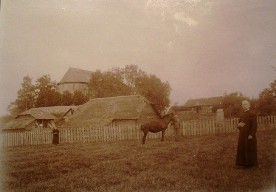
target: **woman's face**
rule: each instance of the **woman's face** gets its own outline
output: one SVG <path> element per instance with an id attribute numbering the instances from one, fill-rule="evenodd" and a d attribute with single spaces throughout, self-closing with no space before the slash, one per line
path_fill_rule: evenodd
<path id="1" fill-rule="evenodd" d="M 242 107 L 244 110 L 248 110 L 250 106 L 250 103 L 247 101 L 243 101 L 242 103 Z"/>

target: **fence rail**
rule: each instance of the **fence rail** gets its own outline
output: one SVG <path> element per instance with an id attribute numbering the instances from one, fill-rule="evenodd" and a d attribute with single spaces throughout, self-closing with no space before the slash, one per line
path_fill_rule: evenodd
<path id="1" fill-rule="evenodd" d="M 140 126 L 113 126 L 97 127 L 89 126 L 91 127 L 79 128 L 60 129 L 60 143 L 97 142 L 105 142 L 125 140 L 136 139 L 141 139 L 144 133 L 140 130 Z M 237 117 L 230 119 L 225 119 L 224 121 L 206 120 L 189 121 L 181 123 L 181 132 L 182 136 L 205 135 L 237 132 L 236 126 L 238 121 Z M 0 138 L 3 146 L 34 145 L 41 144 L 51 144 L 53 136 L 51 129 L 36 129 L 38 130 L 19 132 L 4 132 L 0 134 Z M 258 117 L 258 130 L 272 129 L 276 127 L 276 116 L 268 116 L 264 117 Z M 161 133 L 149 133 L 146 139 L 152 139 L 161 138 Z M 170 137 L 174 136 L 174 132 L 173 127 L 169 126 L 166 132 L 166 137 Z"/>
<path id="2" fill-rule="evenodd" d="M 236 127 L 238 120 L 237 118 L 232 118 L 234 119 L 227 119 L 223 121 L 209 120 L 201 120 L 193 121 L 183 122 L 182 127 L 183 135 L 187 136 L 190 135 L 207 135 L 212 134 L 231 133 L 236 132 L 238 131 Z"/>
<path id="3" fill-rule="evenodd" d="M 184 122 L 182 122 L 182 135 L 186 136 L 193 135 L 205 135 L 212 134 L 231 133 L 238 132 L 237 126 L 238 120 L 238 118 L 232 118 L 230 119 L 225 119 L 224 121 L 208 120 L 195 120 Z M 276 116 L 261 116 L 257 117 L 258 130 L 263 130 L 276 128 Z"/>

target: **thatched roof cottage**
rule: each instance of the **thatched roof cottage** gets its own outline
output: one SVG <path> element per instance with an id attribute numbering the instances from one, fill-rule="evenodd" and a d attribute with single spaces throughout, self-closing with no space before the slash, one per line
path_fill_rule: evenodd
<path id="1" fill-rule="evenodd" d="M 160 115 L 156 108 L 154 104 L 153 104 L 143 97 L 139 95 L 131 95 L 129 96 L 123 96 L 102 98 L 92 99 L 83 105 L 78 108 L 72 116 L 70 116 L 68 122 L 67 122 L 61 126 L 65 128 L 72 127 L 78 128 L 79 127 L 87 127 L 91 126 L 93 127 L 111 125 L 123 126 L 126 125 L 137 125 L 149 119 L 160 118 Z"/>
<path id="2" fill-rule="evenodd" d="M 16 118 L 10 122 L 6 124 L 5 129 L 4 127 L 3 131 L 20 131 L 31 130 L 35 128 L 51 128 L 55 127 L 55 125 L 54 121 L 56 118 L 56 117 L 49 113 L 37 108 L 32 108 L 16 116 Z"/>

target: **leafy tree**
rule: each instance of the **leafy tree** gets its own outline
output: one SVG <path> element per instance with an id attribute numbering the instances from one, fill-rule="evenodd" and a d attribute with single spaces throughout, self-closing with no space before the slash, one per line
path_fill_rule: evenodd
<path id="1" fill-rule="evenodd" d="M 73 93 L 72 93 L 68 91 L 63 92 L 63 94 L 61 94 L 61 99 L 62 97 L 61 101 L 62 99 L 61 105 L 67 106 L 74 105 L 80 105 L 86 103 L 89 99 L 89 97 L 82 92 L 78 90 Z"/>
<path id="2" fill-rule="evenodd" d="M 50 106 L 67 105 L 65 106 L 74 105 L 79 105 L 87 102 L 89 98 L 81 92 L 77 91 L 73 94 L 67 91 L 62 94 L 61 95 L 58 91 L 57 83 L 54 81 L 52 81 L 49 75 L 43 75 L 42 77 L 38 78 L 35 84 L 32 84 L 32 79 L 28 76 L 23 77 L 22 87 L 18 91 L 18 95 L 16 100 L 9 105 L 8 109 L 11 115 L 11 118 L 14 118 L 18 114 L 24 111 L 34 107 L 45 107 Z"/>
<path id="3" fill-rule="evenodd" d="M 18 90 L 17 95 L 17 99 L 9 105 L 9 110 L 12 115 L 15 115 L 29 109 L 33 107 L 35 107 L 35 95 L 34 93 L 35 87 L 32 83 L 32 79 L 28 76 L 25 76 L 21 85 L 22 87 Z"/>
<path id="4" fill-rule="evenodd" d="M 225 95 L 222 101 L 222 107 L 224 111 L 225 117 L 229 118 L 234 117 L 239 117 L 242 111 L 242 107 L 241 105 L 242 101 L 246 99 L 248 100 L 250 99 L 244 96 L 240 93 L 236 92 L 233 93 L 232 93 Z"/>
<path id="5" fill-rule="evenodd" d="M 137 93 L 143 96 L 156 105 L 158 110 L 161 112 L 167 107 L 168 107 L 170 102 L 169 99 L 169 95 L 171 90 L 170 86 L 168 82 L 162 83 L 162 81 L 154 75 L 146 75 L 136 79 L 135 86 L 136 86 L 135 89 Z"/>
<path id="6" fill-rule="evenodd" d="M 130 88 L 133 94 L 136 94 L 137 90 L 137 79 L 141 78 L 142 77 L 146 77 L 147 75 L 144 71 L 140 70 L 137 65 L 126 65 L 125 68 L 115 68 L 111 71 L 115 73 L 118 78 L 119 79 Z"/>
<path id="7" fill-rule="evenodd" d="M 112 70 L 105 72 L 97 71 L 92 73 L 89 85 L 90 95 L 91 98 L 107 97 L 114 96 L 124 95 L 139 94 L 143 96 L 153 103 L 157 105 L 157 106 L 161 113 L 165 108 L 169 106 L 169 97 L 171 89 L 168 82 L 163 83 L 161 80 L 154 75 L 149 75 L 143 71 L 139 69 L 137 65 L 128 65 L 124 68 L 113 68 Z"/>
<path id="8" fill-rule="evenodd" d="M 117 68 L 113 69 L 114 72 L 118 74 L 126 85 L 130 88 L 131 92 L 131 94 L 139 94 L 143 96 L 156 105 L 160 112 L 164 111 L 169 105 L 169 97 L 171 89 L 169 83 L 167 82 L 162 82 L 159 78 L 154 75 L 150 74 L 148 74 L 140 69 L 139 69 L 137 65 L 128 65 L 124 67 L 126 68 Z"/>
<path id="9" fill-rule="evenodd" d="M 82 91 L 75 91 L 73 96 L 73 100 L 72 104 L 75 105 L 81 105 L 85 103 L 89 100 L 89 97 L 81 92 Z"/>
<path id="10" fill-rule="evenodd" d="M 68 106 L 72 105 L 73 103 L 73 94 L 72 93 L 68 91 L 64 91 L 61 95 L 62 101 L 61 105 Z"/>
<path id="11" fill-rule="evenodd" d="M 49 75 L 43 75 L 43 76 L 37 79 L 35 87 L 36 101 L 35 106 L 38 107 L 55 106 L 60 104 L 61 102 L 61 96 L 59 92 L 58 93 L 57 83 L 53 81 L 51 81 L 51 79 Z"/>
<path id="12" fill-rule="evenodd" d="M 269 88 L 265 88 L 259 95 L 259 99 L 257 102 L 257 110 L 259 111 L 260 115 L 267 115 L 276 114 L 276 80 L 274 80 L 270 85 L 270 87 Z"/>
<path id="13" fill-rule="evenodd" d="M 99 70 L 95 71 L 97 72 L 92 72 L 92 73 L 89 85 L 90 95 L 91 99 L 92 98 L 111 97 L 114 96 L 126 95 L 131 94 L 130 88 L 122 82 L 118 75 L 114 73 L 109 71 L 107 72 L 102 72 Z"/>

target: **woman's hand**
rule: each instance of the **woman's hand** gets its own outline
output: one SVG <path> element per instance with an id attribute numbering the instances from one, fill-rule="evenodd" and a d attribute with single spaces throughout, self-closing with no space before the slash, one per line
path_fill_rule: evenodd
<path id="1" fill-rule="evenodd" d="M 244 127 L 245 125 L 245 123 L 243 122 L 239 122 L 238 125 L 238 127 Z"/>

